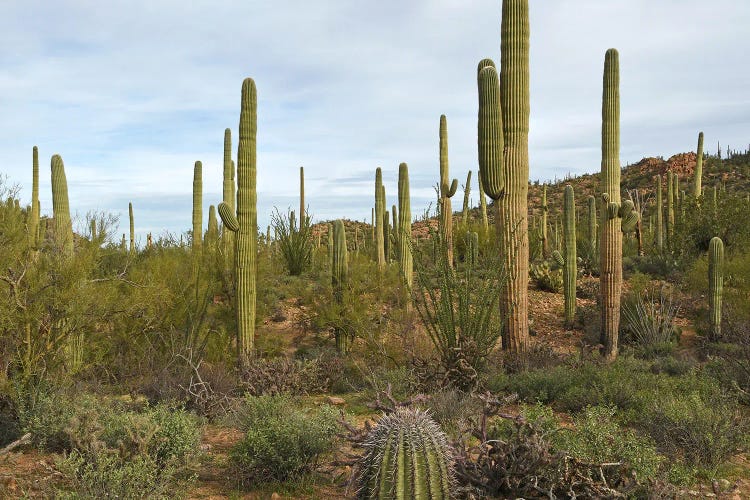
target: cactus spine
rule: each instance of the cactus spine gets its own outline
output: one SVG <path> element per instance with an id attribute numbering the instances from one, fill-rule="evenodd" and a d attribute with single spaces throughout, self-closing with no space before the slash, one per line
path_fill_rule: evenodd
<path id="1" fill-rule="evenodd" d="M 698 136 L 696 164 L 694 176 L 694 195 L 697 200 L 702 194 L 702 175 L 703 155 L 703 151 L 704 133 L 701 131 Z"/>
<path id="2" fill-rule="evenodd" d="M 74 246 L 73 237 L 72 224 L 70 213 L 67 184 L 63 161 L 60 155 L 52 155 L 51 162 L 51 178 L 53 205 L 53 213 L 55 236 L 56 243 L 63 254 L 68 256 L 72 255 Z"/>
<path id="3" fill-rule="evenodd" d="M 338 304 L 343 304 L 344 298 L 344 292 L 348 279 L 348 257 L 345 228 L 342 220 L 336 220 L 333 225 L 332 236 L 333 243 L 331 255 L 331 280 L 334 298 Z M 345 333 L 337 328 L 335 332 L 336 342 L 336 346 L 339 352 L 345 353 L 348 349 L 348 340 Z"/>
<path id="4" fill-rule="evenodd" d="M 663 229 L 663 204 L 661 175 L 656 175 L 656 180 L 656 245 L 658 252 L 662 252 L 664 244 Z"/>
<path id="5" fill-rule="evenodd" d="M 453 215 L 451 199 L 454 195 L 457 189 L 458 183 L 457 178 L 450 181 L 449 172 L 447 122 L 446 116 L 441 114 L 439 128 L 439 152 L 440 184 L 439 201 L 443 241 L 447 251 L 447 257 L 449 265 L 453 267 Z"/>
<path id="6" fill-rule="evenodd" d="M 299 230 L 302 231 L 306 218 L 305 196 L 304 179 L 304 168 L 300 165 L 300 209 L 299 213 L 300 217 L 299 224 Z"/>
<path id="7" fill-rule="evenodd" d="M 602 147 L 601 182 L 602 198 L 606 207 L 602 212 L 600 255 L 601 272 L 600 276 L 601 302 L 601 337 L 600 341 L 603 346 L 603 355 L 608 359 L 613 359 L 617 356 L 622 282 L 622 232 L 621 221 L 624 214 L 622 209 L 629 206 L 632 212 L 632 203 L 621 205 L 620 186 L 620 161 L 619 156 L 620 140 L 619 63 L 619 57 L 616 49 L 608 49 L 605 56 L 603 83 L 602 116 Z"/>
<path id="8" fill-rule="evenodd" d="M 399 204 L 398 213 L 399 218 L 398 227 L 398 241 L 399 247 L 398 251 L 401 273 L 408 290 L 411 289 L 413 281 L 413 263 L 411 249 L 411 219 L 410 200 L 408 168 L 406 163 L 400 163 L 399 168 L 398 191 L 398 200 Z"/>
<path id="9" fill-rule="evenodd" d="M 39 226 L 40 214 L 39 191 L 39 167 L 38 150 L 37 146 L 33 146 L 32 183 L 32 194 L 31 213 L 29 221 L 29 240 L 32 248 L 37 248 L 39 241 Z"/>
<path id="10" fill-rule="evenodd" d="M 508 276 L 503 286 L 500 302 L 502 315 L 506 318 L 503 328 L 503 347 L 511 351 L 526 351 L 529 342 L 528 321 L 528 267 L 529 257 L 527 205 L 529 170 L 528 143 L 530 103 L 529 90 L 529 9 L 528 0 L 504 0 L 502 6 L 501 39 L 501 71 L 500 80 L 504 143 L 503 158 L 505 195 L 499 200 L 500 247 L 505 252 L 504 261 Z"/>
<path id="11" fill-rule="evenodd" d="M 577 267 L 575 210 L 574 193 L 572 185 L 566 185 L 564 193 L 563 220 L 563 253 L 555 251 L 553 255 L 558 264 L 562 266 L 563 270 L 563 280 L 564 302 L 565 320 L 568 325 L 572 324 L 575 318 L 576 300 L 576 289 Z"/>
<path id="12" fill-rule="evenodd" d="M 384 188 L 382 182 L 382 170 L 378 166 L 376 170 L 375 187 L 375 231 L 376 253 L 376 259 L 379 271 L 382 271 L 385 267 L 386 262 L 385 257 L 383 218 L 385 210 L 385 203 Z"/>
<path id="13" fill-rule="evenodd" d="M 135 239 L 134 220 L 134 216 L 132 202 L 129 202 L 129 236 L 130 234 L 129 243 L 129 253 L 134 254 L 135 252 Z"/>
<path id="14" fill-rule="evenodd" d="M 596 251 L 597 247 L 597 225 L 596 204 L 596 200 L 594 196 L 589 196 L 587 200 L 588 204 L 588 236 L 592 251 Z"/>
<path id="15" fill-rule="evenodd" d="M 709 299 L 710 327 L 711 337 L 715 340 L 721 337 L 721 316 L 723 284 L 723 271 L 724 249 L 723 241 L 718 237 L 714 237 L 710 240 L 709 249 L 709 266 L 708 270 L 709 286 Z"/>
<path id="16" fill-rule="evenodd" d="M 246 366 L 253 350 L 256 306 L 257 232 L 256 157 L 257 113 L 257 93 L 255 83 L 250 77 L 243 81 L 242 89 L 237 170 L 237 195 L 236 218 L 231 206 L 223 202 L 219 206 L 219 214 L 226 228 L 237 233 L 235 237 L 235 258 L 237 306 L 238 359 L 241 366 Z"/>
<path id="17" fill-rule="evenodd" d="M 470 188 L 472 173 L 470 169 L 467 175 L 466 183 L 464 189 L 464 194 L 462 210 L 462 224 L 464 228 L 468 227 L 469 202 L 470 200 Z"/>
<path id="18" fill-rule="evenodd" d="M 223 202 L 227 204 L 233 213 L 235 209 L 235 174 L 234 163 L 231 157 L 231 130 L 227 127 L 224 132 L 223 171 Z M 232 254 L 234 246 L 234 236 L 232 231 L 222 227 L 222 244 L 224 255 L 226 269 L 228 270 L 232 262 Z"/>
<path id="19" fill-rule="evenodd" d="M 375 427 L 369 433 L 364 444 L 365 453 L 360 462 L 358 477 L 359 486 L 358 499 L 424 499 L 439 500 L 452 498 L 453 474 L 450 449 L 446 436 L 425 411 L 399 407 L 395 412 L 383 416 Z"/>
<path id="20" fill-rule="evenodd" d="M 194 250 L 200 250 L 201 248 L 203 236 L 202 223 L 202 164 L 200 161 L 196 161 L 194 167 L 193 190 L 192 223 L 192 246 Z"/>

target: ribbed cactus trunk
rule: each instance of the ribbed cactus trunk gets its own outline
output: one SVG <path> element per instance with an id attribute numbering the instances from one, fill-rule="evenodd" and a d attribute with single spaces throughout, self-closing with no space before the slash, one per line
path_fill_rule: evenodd
<path id="1" fill-rule="evenodd" d="M 39 236 L 40 205 L 39 200 L 39 165 L 38 150 L 37 146 L 33 146 L 33 152 L 32 175 L 32 192 L 31 211 L 28 228 L 29 234 L 29 242 L 31 247 L 34 248 L 38 247 L 40 237 Z"/>
<path id="2" fill-rule="evenodd" d="M 129 202 L 129 208 L 128 206 L 129 216 L 129 236 L 130 234 L 129 243 L 129 254 L 135 254 L 135 239 L 134 218 L 134 214 L 133 209 L 132 202 Z"/>
<path id="3" fill-rule="evenodd" d="M 382 182 L 382 170 L 378 166 L 376 170 L 375 187 L 375 232 L 376 258 L 378 269 L 382 272 L 385 268 L 386 261 L 383 219 L 385 208 L 384 190 Z"/>
<path id="4" fill-rule="evenodd" d="M 550 254 L 549 251 L 548 228 L 548 215 L 547 192 L 547 187 L 546 182 L 543 186 L 542 199 L 542 214 L 541 231 L 542 245 L 543 255 L 546 259 Z"/>
<path id="5" fill-rule="evenodd" d="M 226 203 L 234 214 L 235 209 L 235 174 L 234 163 L 231 157 L 231 130 L 227 127 L 224 132 L 223 171 L 223 202 Z M 234 261 L 233 257 L 234 247 L 234 232 L 223 226 L 221 235 L 222 241 L 222 248 L 224 255 L 225 268 L 228 272 L 233 265 Z"/>
<path id="6" fill-rule="evenodd" d="M 348 257 L 345 228 L 342 220 L 338 220 L 333 223 L 332 237 L 333 243 L 331 255 L 332 257 L 331 276 L 331 280 L 334 298 L 338 304 L 342 305 L 344 301 L 344 293 L 346 285 L 348 281 Z M 338 328 L 335 332 L 336 347 L 339 352 L 344 353 L 348 352 L 349 342 L 345 332 Z"/>
<path id="7" fill-rule="evenodd" d="M 67 183 L 66 178 L 63 161 L 59 155 L 53 155 L 51 159 L 51 178 L 53 209 L 54 231 L 56 245 L 61 250 L 64 255 L 69 256 L 73 254 L 74 243 L 73 238 L 72 223 L 70 212 Z"/>
<path id="8" fill-rule="evenodd" d="M 237 233 L 235 237 L 235 260 L 237 303 L 238 358 L 240 366 L 246 366 L 253 351 L 256 308 L 257 232 L 256 157 L 257 117 L 257 93 L 255 83 L 250 77 L 243 81 L 242 89 L 237 170 L 237 194 L 236 217 L 228 204 L 222 202 L 219 206 L 219 213 L 226 228 Z"/>
<path id="9" fill-rule="evenodd" d="M 661 253 L 664 247 L 664 239 L 663 228 L 664 224 L 663 219 L 663 207 L 662 184 L 661 175 L 657 175 L 656 178 L 656 247 L 658 252 Z"/>
<path id="10" fill-rule="evenodd" d="M 392 229 L 393 233 L 397 235 L 398 233 L 399 222 L 397 205 L 396 207 L 395 203 L 391 208 L 392 225 Z"/>
<path id="11" fill-rule="evenodd" d="M 597 242 L 597 223 L 596 204 L 596 200 L 594 196 L 589 196 L 587 200 L 588 206 L 588 236 L 592 251 L 596 251 L 598 247 Z"/>
<path id="12" fill-rule="evenodd" d="M 709 266 L 708 270 L 709 288 L 709 305 L 710 327 L 710 335 L 712 339 L 717 340 L 721 338 L 721 332 L 723 280 L 723 271 L 724 249 L 723 241 L 718 237 L 713 237 L 710 242 L 709 247 Z"/>
<path id="13" fill-rule="evenodd" d="M 439 198 L 442 236 L 443 242 L 446 247 L 448 263 L 452 268 L 454 263 L 453 246 L 453 215 L 451 199 L 454 195 L 457 189 L 458 183 L 457 178 L 450 181 L 448 151 L 447 122 L 446 116 L 441 114 L 439 128 L 439 156 L 440 178 L 440 189 Z"/>
<path id="14" fill-rule="evenodd" d="M 471 169 L 467 175 L 466 183 L 464 189 L 464 194 L 462 210 L 462 224 L 464 228 L 468 228 L 469 203 L 470 199 L 471 181 L 472 174 Z"/>
<path id="15" fill-rule="evenodd" d="M 333 272 L 333 259 L 334 237 L 334 231 L 332 223 L 328 223 L 327 228 L 327 246 L 329 262 L 329 269 L 332 274 Z"/>
<path id="16" fill-rule="evenodd" d="M 482 223 L 483 233 L 486 239 L 489 234 L 489 224 L 487 210 L 487 205 L 484 191 L 482 183 L 481 175 L 477 175 L 478 183 L 478 189 L 480 208 Z"/>
<path id="17" fill-rule="evenodd" d="M 577 260 L 576 245 L 576 231 L 575 212 L 574 191 L 571 185 L 566 185 L 564 193 L 563 220 L 563 253 L 554 252 L 555 259 L 562 267 L 563 273 L 564 308 L 566 324 L 571 325 L 575 320 L 576 300 Z"/>
<path id="18" fill-rule="evenodd" d="M 384 251 L 385 259 L 386 263 L 390 263 L 392 259 L 392 243 L 390 223 L 390 216 L 389 211 L 385 211 L 383 215 L 383 223 L 384 245 Z"/>
<path id="19" fill-rule="evenodd" d="M 620 143 L 619 119 L 620 115 L 619 88 L 619 59 L 617 49 L 608 49 L 605 56 L 603 81 L 601 189 L 606 208 L 602 214 L 600 254 L 601 273 L 600 278 L 601 300 L 601 341 L 604 357 L 611 360 L 617 357 L 622 283 L 622 236 L 620 212 L 621 201 L 620 190 L 620 174 L 621 170 L 619 157 Z"/>
<path id="20" fill-rule="evenodd" d="M 410 291 L 413 283 L 413 263 L 411 249 L 411 217 L 409 185 L 408 168 L 406 163 L 400 163 L 399 168 L 398 191 L 398 200 L 399 204 L 398 213 L 399 220 L 398 227 L 399 260 L 402 277 L 407 287 Z"/>
<path id="21" fill-rule="evenodd" d="M 216 210 L 214 205 L 210 205 L 209 209 L 208 224 L 206 236 L 206 246 L 212 250 L 215 249 L 216 244 L 218 240 L 218 222 L 216 214 Z"/>
<path id="22" fill-rule="evenodd" d="M 673 247 L 675 213 L 674 206 L 675 202 L 674 181 L 674 176 L 672 172 L 668 170 L 667 175 L 667 218 L 666 222 L 667 228 L 666 232 L 667 240 L 667 247 L 672 250 Z"/>
<path id="23" fill-rule="evenodd" d="M 526 351 L 529 343 L 528 318 L 528 266 L 529 256 L 527 207 L 529 168 L 528 145 L 530 103 L 529 90 L 529 11 L 528 0 L 504 0 L 502 5 L 500 90 L 503 121 L 505 194 L 499 201 L 499 216 L 501 227 L 500 247 L 504 252 L 504 262 L 508 275 L 501 293 L 501 312 L 505 320 L 503 327 L 503 347 L 514 352 Z"/>
<path id="24" fill-rule="evenodd" d="M 197 251 L 201 250 L 203 236 L 202 223 L 202 164 L 200 161 L 196 161 L 194 167 L 193 190 L 192 223 L 192 248 Z"/>
<path id="25" fill-rule="evenodd" d="M 698 136 L 696 164 L 694 175 L 694 180 L 693 193 L 696 199 L 702 195 L 702 177 L 703 155 L 703 151 L 704 133 L 701 131 Z"/>
<path id="26" fill-rule="evenodd" d="M 299 230 L 302 232 L 306 218 L 305 196 L 304 177 L 304 167 L 300 166 L 300 208 L 299 212 L 300 216 L 299 225 Z"/>

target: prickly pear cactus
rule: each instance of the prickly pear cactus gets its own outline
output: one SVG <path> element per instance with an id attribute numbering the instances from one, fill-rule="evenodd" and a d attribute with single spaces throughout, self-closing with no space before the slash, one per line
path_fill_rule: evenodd
<path id="1" fill-rule="evenodd" d="M 366 438 L 364 445 L 365 452 L 359 464 L 358 479 L 359 486 L 358 499 L 424 499 L 439 500 L 451 498 L 454 483 L 451 456 L 451 449 L 443 432 L 427 413 L 417 409 L 399 408 L 394 412 L 382 417 Z"/>

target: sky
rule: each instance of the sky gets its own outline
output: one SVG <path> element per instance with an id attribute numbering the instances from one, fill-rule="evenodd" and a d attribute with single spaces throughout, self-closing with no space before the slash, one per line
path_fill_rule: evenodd
<path id="1" fill-rule="evenodd" d="M 223 129 L 232 128 L 234 158 L 236 154 L 241 84 L 245 76 L 254 78 L 258 91 L 258 218 L 261 231 L 269 223 L 272 209 L 298 208 L 298 168 L 305 166 L 306 201 L 314 221 L 341 218 L 369 221 L 374 199 L 374 168 L 382 166 L 388 206 L 396 203 L 399 162 L 409 164 L 413 216 L 420 216 L 434 199 L 438 176 L 438 116 L 447 115 L 451 175 L 464 184 L 468 170 L 473 170 L 472 200 L 476 203 L 477 121 L 476 62 L 487 56 L 500 63 L 501 0 L 242 0 L 2 0 L 0 12 L 0 174 L 8 185 L 18 185 L 23 203 L 30 202 L 32 146 L 40 150 L 40 201 L 43 214 L 51 214 L 50 156 L 60 153 L 65 163 L 71 207 L 81 226 L 88 211 L 120 215 L 119 235 L 127 229 L 127 202 L 133 202 L 137 237 L 142 246 L 146 234 L 181 233 L 191 228 L 193 164 L 203 162 L 204 229 L 210 205 L 222 200 Z M 603 59 L 608 47 L 620 50 L 621 158 L 623 166 L 647 156 L 666 156 L 695 149 L 699 130 L 705 131 L 707 152 L 715 152 L 717 143 L 744 150 L 750 142 L 749 0 L 530 0 L 531 60 L 530 178 L 552 180 L 599 170 Z"/>

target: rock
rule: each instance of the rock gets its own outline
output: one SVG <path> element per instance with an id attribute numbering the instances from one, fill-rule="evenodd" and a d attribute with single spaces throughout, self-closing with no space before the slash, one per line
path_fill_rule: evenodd
<path id="1" fill-rule="evenodd" d="M 271 500 L 280 500 L 282 498 L 278 493 L 274 492 L 271 496 Z"/>
<path id="2" fill-rule="evenodd" d="M 329 404 L 335 406 L 342 406 L 346 404 L 346 402 L 343 398 L 334 396 L 327 396 L 326 401 Z"/>

